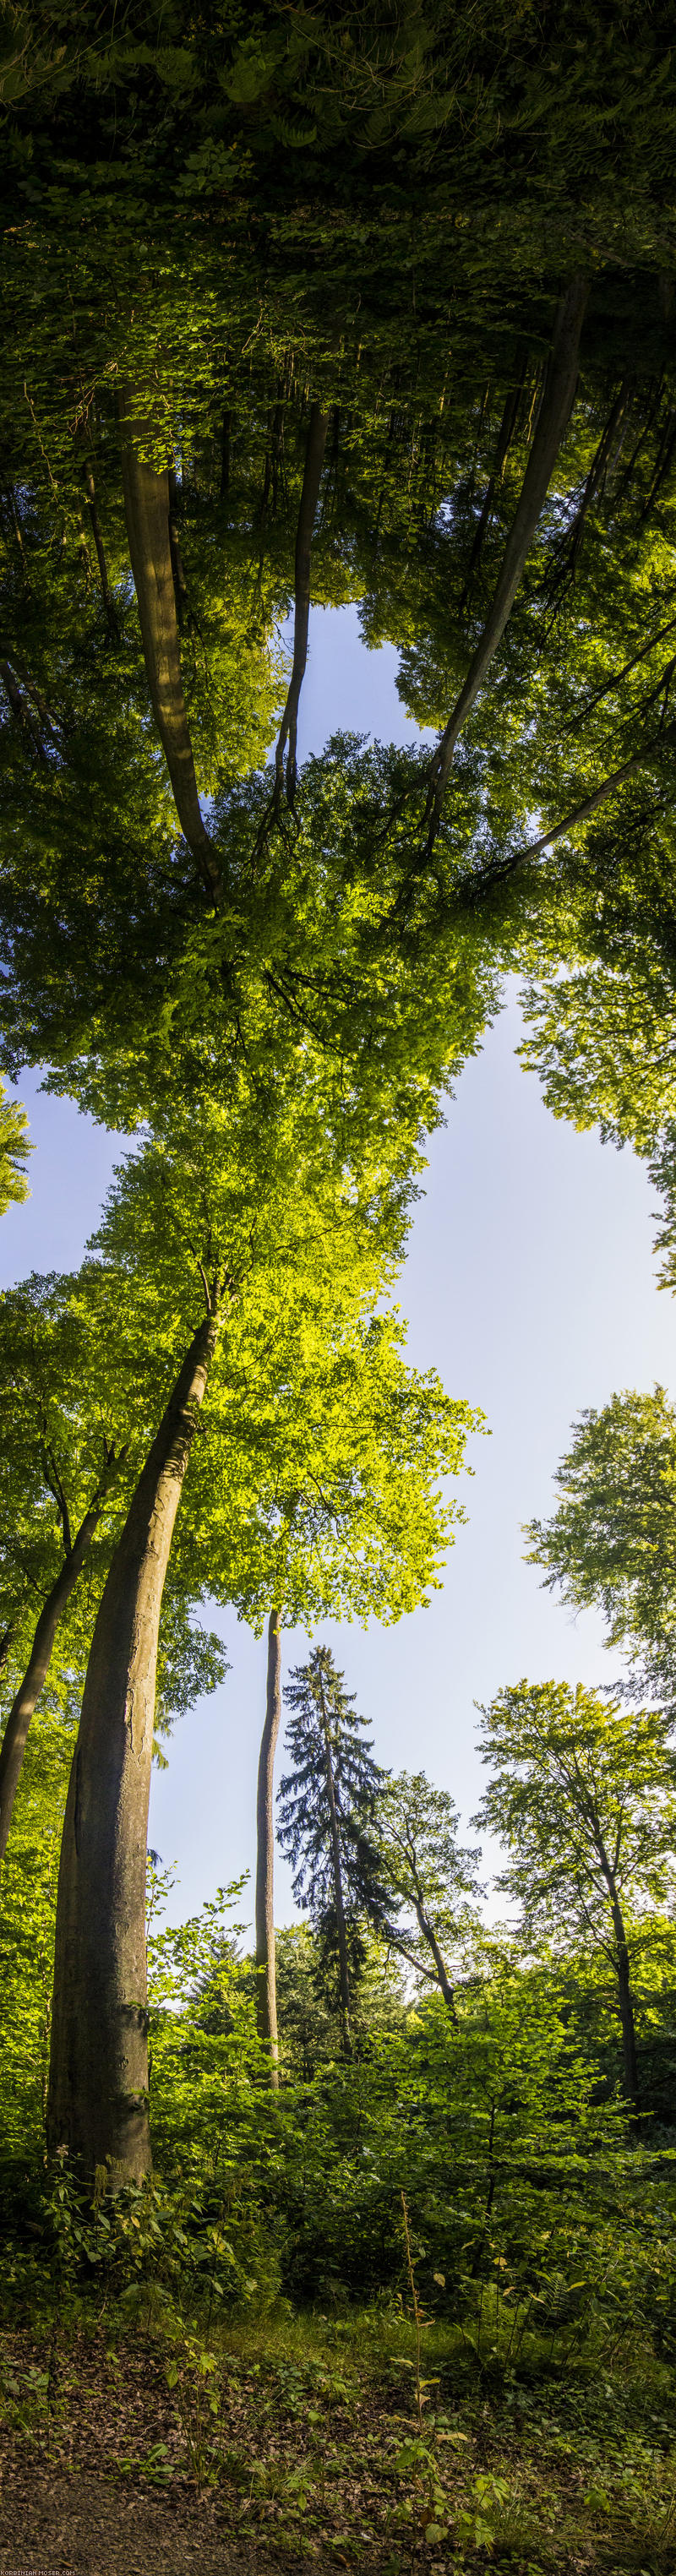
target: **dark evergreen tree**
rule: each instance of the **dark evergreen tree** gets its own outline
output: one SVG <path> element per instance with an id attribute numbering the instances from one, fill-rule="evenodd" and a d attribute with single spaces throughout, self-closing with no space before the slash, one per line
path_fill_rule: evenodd
<path id="1" fill-rule="evenodd" d="M 288 1707 L 287 1742 L 292 1766 L 280 1785 L 278 1839 L 292 1862 L 294 1894 L 318 1933 L 323 1973 L 337 1974 L 344 2055 L 351 2055 L 351 1993 L 363 1960 L 366 1919 L 376 1929 L 387 1930 L 387 1893 L 382 1877 L 372 1832 L 386 1776 L 373 1759 L 364 1720 L 355 1710 L 355 1695 L 347 1693 L 328 1646 L 315 1646 L 306 1665 L 294 1668 L 283 1696 Z"/>

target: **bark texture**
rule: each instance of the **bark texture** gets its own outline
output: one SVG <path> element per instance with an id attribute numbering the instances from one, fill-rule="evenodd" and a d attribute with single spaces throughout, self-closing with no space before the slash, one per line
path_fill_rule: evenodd
<path id="1" fill-rule="evenodd" d="M 47 2128 L 52 2151 L 64 2146 L 89 2177 L 108 2162 L 113 2184 L 139 2179 L 150 2169 L 145 1918 L 146 1853 L 160 1609 L 172 1535 L 189 1453 L 218 1331 L 218 1314 L 213 1310 L 204 1317 L 189 1347 L 135 1492 L 109 1571 L 92 1641 L 66 1811 L 58 1885 L 55 1972 Z"/>
<path id="2" fill-rule="evenodd" d="M 146 672 L 156 724 L 165 757 L 180 827 L 207 889 L 216 901 L 220 890 L 220 870 L 202 815 L 196 780 L 192 743 L 183 690 L 174 569 L 172 558 L 170 475 L 140 460 L 138 443 L 151 444 L 151 424 L 129 419 L 130 396 L 121 399 L 122 471 L 127 534 L 139 615 Z"/>
<path id="3" fill-rule="evenodd" d="M 257 1853 L 255 1901 L 257 2026 L 260 2038 L 270 2045 L 271 2081 L 275 2088 L 278 2084 L 278 2058 L 274 1910 L 274 1765 L 281 1718 L 281 1613 L 274 1607 L 269 1618 L 268 1639 L 266 1713 L 259 1758 L 257 1790 Z"/>

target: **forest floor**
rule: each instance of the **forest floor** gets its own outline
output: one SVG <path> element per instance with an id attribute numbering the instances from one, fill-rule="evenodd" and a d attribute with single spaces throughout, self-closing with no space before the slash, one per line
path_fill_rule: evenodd
<path id="1" fill-rule="evenodd" d="M 442 2358 L 425 2350 L 429 2400 L 421 2439 L 413 2343 L 396 2351 L 386 2334 L 379 2356 L 372 2327 L 360 2338 L 357 2324 L 219 2329 L 213 2339 L 83 2318 L 33 2331 L 7 2331 L 0 2338 L 0 2576 L 30 2569 L 84 2576 L 237 2576 L 272 2576 L 303 2567 L 378 2570 L 378 2576 L 405 2576 L 412 2569 L 498 2571 L 498 2576 L 671 2576 L 676 2569 L 676 2400 L 666 2372 L 654 2365 L 638 2390 L 569 2371 L 489 2397 L 485 2381 L 454 2395 Z"/>

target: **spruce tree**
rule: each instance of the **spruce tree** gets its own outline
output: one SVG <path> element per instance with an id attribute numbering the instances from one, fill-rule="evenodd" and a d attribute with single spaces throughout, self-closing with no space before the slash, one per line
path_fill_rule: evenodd
<path id="1" fill-rule="evenodd" d="M 319 1935 L 324 1967 L 337 1968 L 344 2055 L 352 2054 L 351 2014 L 352 1992 L 362 1960 L 364 1919 L 378 1929 L 387 1930 L 387 1893 L 381 1877 L 372 1831 L 386 1776 L 374 1760 L 363 1718 L 355 1711 L 355 1695 L 347 1692 L 328 1645 L 317 1645 L 306 1664 L 293 1670 L 283 1695 L 288 1708 L 287 1743 L 292 1766 L 280 1785 L 278 1839 L 292 1862 L 294 1894 Z"/>

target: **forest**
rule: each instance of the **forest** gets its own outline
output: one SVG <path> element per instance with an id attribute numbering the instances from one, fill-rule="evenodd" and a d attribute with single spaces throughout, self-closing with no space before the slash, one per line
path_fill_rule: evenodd
<path id="1" fill-rule="evenodd" d="M 523 1011 L 522 1061 L 553 1120 L 633 1159 L 648 1177 L 663 1305 L 676 1289 L 676 241 L 673 23 L 663 6 L 377 0 L 374 7 L 16 0 L 1 11 L 3 367 L 0 377 L 0 1244 L 0 1915 L 0 2564 L 92 2576 L 356 2569 L 534 2576 L 670 2576 L 676 2552 L 676 1392 L 641 1381 L 580 1401 L 518 1544 L 565 1623 L 595 1614 L 607 1680 L 511 1672 L 473 1718 L 482 1792 L 471 1816 L 461 1796 L 450 1611 L 438 1773 L 421 1768 L 419 1709 L 407 1716 L 405 1765 L 354 1682 L 358 1639 L 445 1609 L 448 1556 L 472 1517 L 491 1432 L 485 1393 L 410 1353 L 405 1268 L 440 1136 L 511 992 Z M 227 1815 L 244 1717 L 223 1631 L 260 1640 L 254 1859 L 182 1918 L 172 1869 L 148 1838 L 152 1784 L 218 1709 L 219 1789 L 195 1767 L 195 1797 Z M 44 1153 L 34 1083 L 109 1153 L 81 1259 L 60 1268 L 56 1201 L 33 1269 L 19 1248 Z M 314 641 L 326 612 L 374 658 L 395 654 L 398 735 L 345 728 L 329 659 L 322 738 L 307 733 Z M 491 1289 L 499 1306 L 509 1254 L 496 1223 Z"/>

